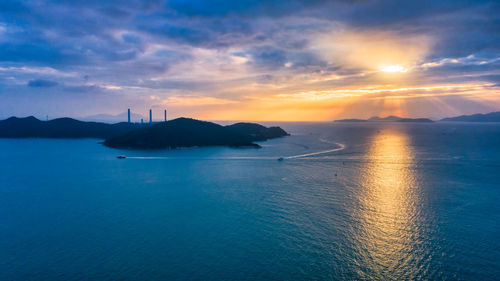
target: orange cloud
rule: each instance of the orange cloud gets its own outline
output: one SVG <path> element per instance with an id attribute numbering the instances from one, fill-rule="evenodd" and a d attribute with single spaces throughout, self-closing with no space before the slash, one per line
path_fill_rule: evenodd
<path id="1" fill-rule="evenodd" d="M 233 104 L 237 102 L 231 100 L 212 97 L 204 96 L 185 95 L 185 96 L 180 95 L 178 96 L 173 96 L 169 97 L 160 103 L 166 106 L 185 106 L 189 107 L 196 106 L 222 105 Z"/>

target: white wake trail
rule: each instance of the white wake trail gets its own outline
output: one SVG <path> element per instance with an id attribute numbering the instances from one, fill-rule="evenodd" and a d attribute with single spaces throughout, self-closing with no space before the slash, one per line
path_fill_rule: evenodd
<path id="1" fill-rule="evenodd" d="M 327 150 L 316 152 L 303 154 L 291 156 L 285 157 L 282 158 L 284 159 L 293 159 L 306 157 L 313 156 L 330 153 L 338 151 L 345 149 L 345 145 L 340 143 L 334 143 L 337 144 L 339 146 L 338 148 Z"/>
<path id="2" fill-rule="evenodd" d="M 213 157 L 172 157 L 150 156 L 152 157 L 144 156 L 128 156 L 125 158 L 130 159 L 151 160 L 272 160 L 276 159 L 276 157 L 268 156 L 259 157 L 245 156 Z"/>
<path id="3" fill-rule="evenodd" d="M 332 142 L 332 144 L 335 144 L 340 147 L 332 149 L 315 152 L 309 153 L 290 156 L 282 157 L 279 158 L 274 156 L 258 156 L 254 157 L 250 156 L 244 156 L 222 157 L 173 157 L 151 156 L 136 156 L 126 157 L 129 159 L 156 160 L 160 159 L 169 160 L 274 160 L 278 158 L 278 160 L 291 159 L 295 159 L 326 154 L 343 150 L 346 146 L 341 143 Z"/>

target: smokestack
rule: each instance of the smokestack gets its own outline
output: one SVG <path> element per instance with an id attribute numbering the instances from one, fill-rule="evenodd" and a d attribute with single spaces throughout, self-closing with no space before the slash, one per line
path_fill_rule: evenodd
<path id="1" fill-rule="evenodd" d="M 167 119 L 167 111 L 165 108 L 164 113 L 164 120 L 166 123 Z"/>
<path id="2" fill-rule="evenodd" d="M 152 123 L 152 109 L 149 110 L 149 115 L 150 123 Z"/>
<path id="3" fill-rule="evenodd" d="M 131 116 L 130 107 L 128 110 L 128 123 L 132 122 L 131 121 Z"/>

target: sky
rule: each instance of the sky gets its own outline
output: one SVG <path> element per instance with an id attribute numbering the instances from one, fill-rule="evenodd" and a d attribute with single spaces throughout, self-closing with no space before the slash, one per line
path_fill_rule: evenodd
<path id="1" fill-rule="evenodd" d="M 130 1 L 83 0 L 63 1 L 39 0 L 21 1 L 1 0 L 0 5 L 0 118 L 33 115 L 41 119 L 65 116 L 80 118 L 100 114 L 118 115 L 130 108 L 134 113 L 145 115 L 151 107 L 155 119 L 163 118 L 163 109 L 168 109 L 169 118 L 182 116 L 210 120 L 293 121 L 328 121 L 341 118 L 367 118 L 373 116 L 429 117 L 435 119 L 464 114 L 483 113 L 500 110 L 500 1 L 425 0 L 415 1 L 347 0 L 333 1 L 311 0 L 267 0 L 263 1 L 237 0 L 185 1 L 134 0 Z"/>

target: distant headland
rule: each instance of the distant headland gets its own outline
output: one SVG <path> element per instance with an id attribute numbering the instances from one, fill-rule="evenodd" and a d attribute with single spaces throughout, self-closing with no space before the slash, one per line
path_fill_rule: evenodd
<path id="1" fill-rule="evenodd" d="M 168 121 L 159 122 L 139 123 L 124 122 L 112 124 L 95 122 L 86 122 L 68 118 L 60 118 L 47 121 L 43 121 L 32 116 L 23 118 L 12 117 L 0 121 L 0 138 L 96 138 L 105 140 L 103 144 L 110 147 L 121 148 L 156 149 L 201 146 L 261 147 L 254 142 L 290 135 L 279 127 L 266 127 L 253 123 L 238 123 L 227 126 L 223 126 L 210 122 L 186 118 L 180 118 Z"/>
<path id="2" fill-rule="evenodd" d="M 453 117 L 444 118 L 436 121 L 426 118 L 404 118 L 395 116 L 381 117 L 372 117 L 368 119 L 343 119 L 333 121 L 335 122 L 402 122 L 413 123 L 411 122 L 420 123 L 443 122 L 500 122 L 500 111 L 498 112 L 494 112 L 483 114 L 464 115 Z"/>
<path id="3" fill-rule="evenodd" d="M 441 119 L 440 121 L 453 122 L 500 122 L 500 112 L 490 112 L 492 113 L 482 114 L 464 115 L 460 116 Z"/>
<path id="4" fill-rule="evenodd" d="M 422 123 L 430 123 L 434 122 L 433 120 L 426 118 L 403 118 L 395 116 L 389 116 L 384 118 L 380 117 L 372 117 L 368 119 L 345 119 L 335 120 L 335 122 L 403 122 L 407 123 L 411 122 Z"/>

